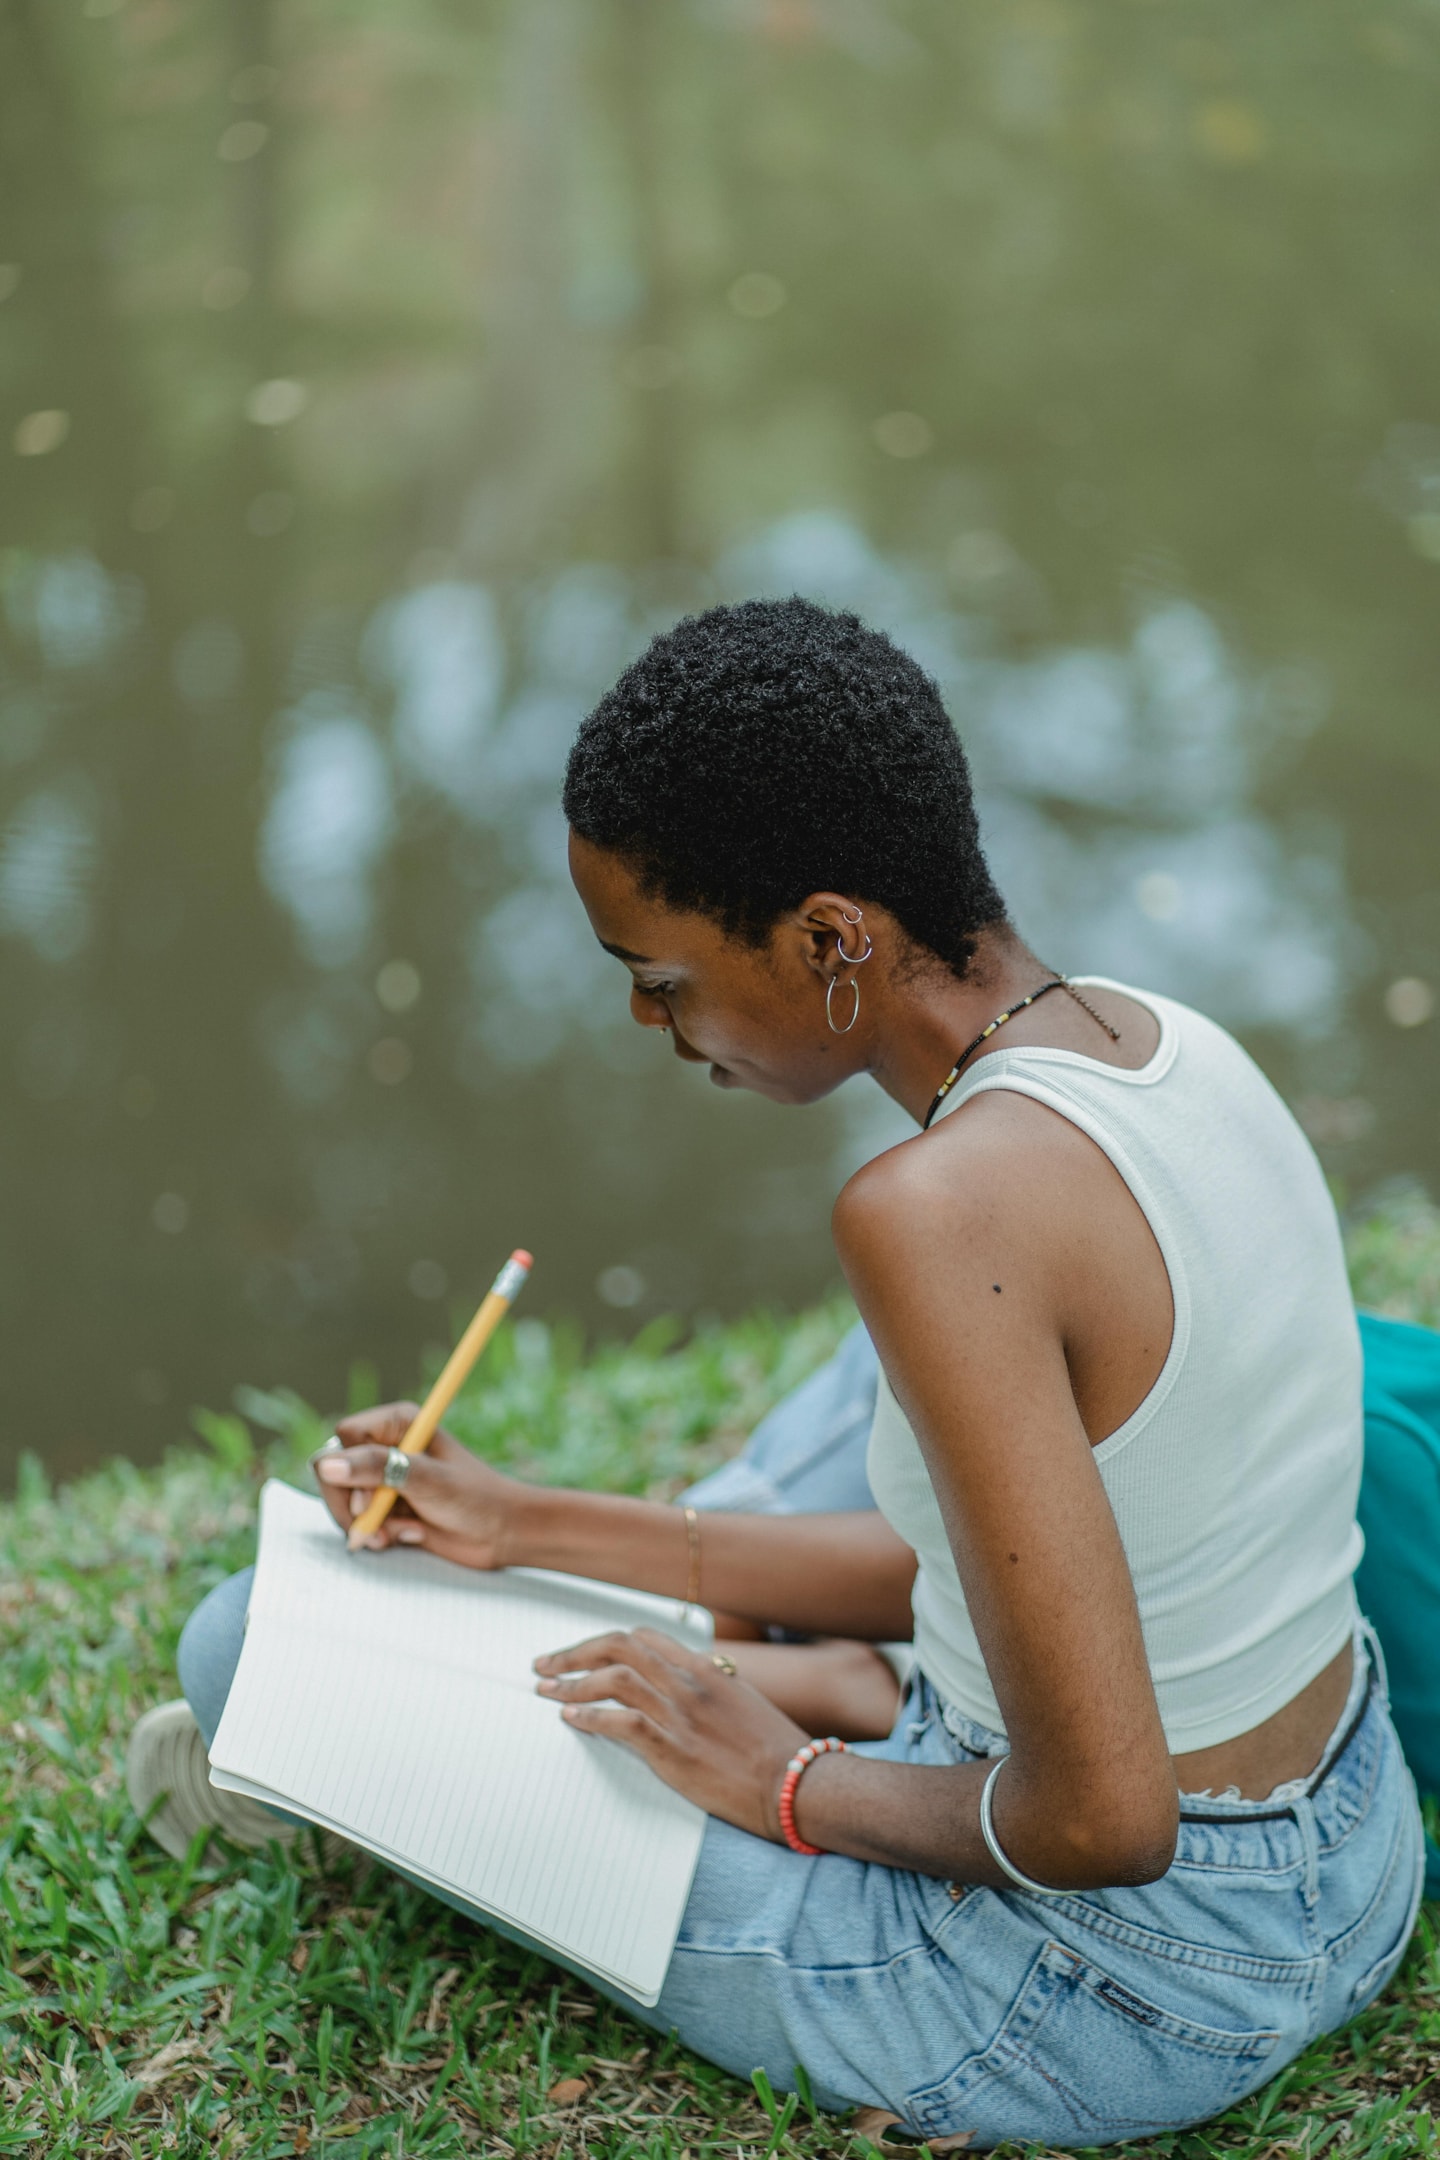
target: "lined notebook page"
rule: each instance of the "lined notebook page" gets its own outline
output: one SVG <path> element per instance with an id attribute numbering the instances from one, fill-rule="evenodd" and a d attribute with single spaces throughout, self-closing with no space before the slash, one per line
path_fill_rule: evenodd
<path id="1" fill-rule="evenodd" d="M 505 1919 L 650 2005 L 656 1999 L 671 1955 L 703 1836 L 705 1814 L 669 1789 L 629 1750 L 565 1726 L 555 1703 L 535 1696 L 531 1659 L 612 1626 L 654 1625 L 703 1649 L 709 1641 L 709 1615 L 693 1614 L 685 1626 L 674 1602 L 537 1570 L 472 1573 L 415 1550 L 350 1554 L 323 1503 L 273 1479 L 262 1493 L 260 1548 L 242 1656 L 211 1754 L 214 1783 L 275 1800 Z"/>

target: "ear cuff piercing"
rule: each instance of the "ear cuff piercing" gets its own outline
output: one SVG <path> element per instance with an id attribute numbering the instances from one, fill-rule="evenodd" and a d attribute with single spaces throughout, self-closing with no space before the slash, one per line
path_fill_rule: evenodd
<path id="1" fill-rule="evenodd" d="M 830 978 L 826 993 L 826 1018 L 831 1031 L 838 1035 L 848 1034 L 856 1024 L 860 1008 L 860 991 L 858 981 L 852 976 L 847 983 L 853 994 L 852 1012 L 844 1025 L 837 1024 L 833 1013 L 834 993 L 842 978 L 838 973 Z M 874 949 L 869 933 L 865 932 L 865 950 L 854 957 L 846 953 L 842 938 L 837 938 L 837 952 L 844 965 L 857 968 L 871 957 Z M 863 911 L 857 909 L 854 913 L 841 908 L 842 921 L 853 927 L 859 925 L 863 918 Z"/>

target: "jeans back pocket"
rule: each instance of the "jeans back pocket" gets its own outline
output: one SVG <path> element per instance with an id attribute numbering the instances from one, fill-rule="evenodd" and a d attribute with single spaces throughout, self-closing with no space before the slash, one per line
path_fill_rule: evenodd
<path id="1" fill-rule="evenodd" d="M 1066 2144 L 1103 2142 L 1186 2127 L 1219 2113 L 1264 2082 L 1280 2036 L 1274 2029 L 1221 2029 L 1202 2024 L 1157 2004 L 1053 1940 L 1039 1950 L 999 2031 L 984 2050 L 964 2060 L 948 2078 L 913 2094 L 906 2116 L 914 2127 L 930 2136 L 969 2134 L 977 2148 L 1011 2140 Z"/>

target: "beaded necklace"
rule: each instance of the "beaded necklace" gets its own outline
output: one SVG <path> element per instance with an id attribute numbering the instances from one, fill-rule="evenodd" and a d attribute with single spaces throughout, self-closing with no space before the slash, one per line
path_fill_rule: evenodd
<path id="1" fill-rule="evenodd" d="M 994 1032 L 1054 989 L 1061 988 L 1096 1021 L 1115 1043 L 1120 1041 L 1120 1033 L 1106 1021 L 1065 977 L 1056 976 L 991 1020 L 962 1052 L 938 1088 L 922 1122 L 922 1130 L 927 1130 L 941 1105 L 958 1080 L 967 1061 Z"/>

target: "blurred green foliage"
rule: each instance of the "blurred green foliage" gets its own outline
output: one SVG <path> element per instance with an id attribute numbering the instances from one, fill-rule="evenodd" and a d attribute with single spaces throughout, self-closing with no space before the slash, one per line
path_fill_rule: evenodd
<path id="1" fill-rule="evenodd" d="M 1397 1194 L 1358 1221 L 1349 1238 L 1351 1277 L 1358 1305 L 1375 1311 L 1440 1329 L 1440 1210 L 1419 1191 L 1409 1190 Z"/>

